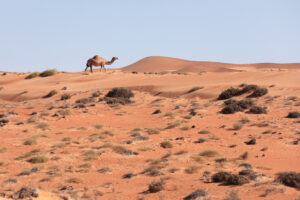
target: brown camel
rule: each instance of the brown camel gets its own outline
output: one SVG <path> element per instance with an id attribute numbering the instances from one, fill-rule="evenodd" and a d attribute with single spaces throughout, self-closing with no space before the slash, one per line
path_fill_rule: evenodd
<path id="1" fill-rule="evenodd" d="M 100 66 L 100 70 L 101 72 L 102 68 L 104 68 L 106 72 L 106 70 L 105 65 L 109 65 L 113 64 L 115 60 L 118 60 L 118 57 L 112 57 L 111 61 L 107 61 L 107 60 L 97 55 L 96 55 L 92 58 L 88 59 L 86 66 L 85 71 L 90 67 L 90 71 L 93 72 L 92 67 L 93 66 L 97 67 Z"/>

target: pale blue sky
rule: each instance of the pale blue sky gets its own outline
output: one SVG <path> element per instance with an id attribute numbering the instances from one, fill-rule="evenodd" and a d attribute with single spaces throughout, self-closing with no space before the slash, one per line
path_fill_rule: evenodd
<path id="1" fill-rule="evenodd" d="M 154 55 L 176 57 L 185 59 L 239 63 L 270 62 L 300 62 L 300 0 L 125 0 L 15 0 L 0 0 L 0 71 L 40 71 L 51 68 L 56 68 L 61 71 L 82 71 L 88 58 L 97 54 L 108 59 L 116 55 L 120 59 L 112 67 L 121 67 L 132 63 L 144 57 Z"/>

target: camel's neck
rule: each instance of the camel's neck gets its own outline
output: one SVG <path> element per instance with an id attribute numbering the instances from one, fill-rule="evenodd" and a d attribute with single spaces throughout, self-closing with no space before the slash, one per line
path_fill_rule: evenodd
<path id="1" fill-rule="evenodd" d="M 115 59 L 113 58 L 112 57 L 111 61 L 108 61 L 107 60 L 106 65 L 110 65 L 114 63 Z"/>

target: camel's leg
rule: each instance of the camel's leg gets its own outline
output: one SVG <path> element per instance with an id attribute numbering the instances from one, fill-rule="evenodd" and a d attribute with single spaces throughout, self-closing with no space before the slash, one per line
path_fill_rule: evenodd
<path id="1" fill-rule="evenodd" d="M 91 64 L 90 69 L 90 70 L 93 74 L 92 66 Z"/>
<path id="2" fill-rule="evenodd" d="M 86 66 L 85 70 L 83 71 L 86 71 L 87 70 L 89 66 Z"/>

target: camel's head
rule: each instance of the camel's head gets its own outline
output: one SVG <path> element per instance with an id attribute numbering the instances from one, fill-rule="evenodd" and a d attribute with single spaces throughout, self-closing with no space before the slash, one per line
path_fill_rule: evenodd
<path id="1" fill-rule="evenodd" d="M 114 57 L 111 59 L 115 60 L 118 60 L 118 57 Z"/>

